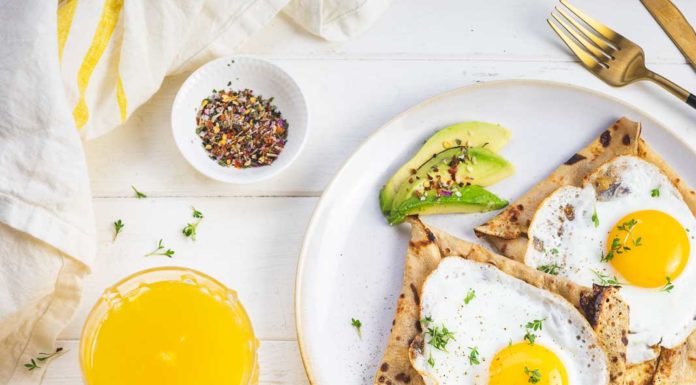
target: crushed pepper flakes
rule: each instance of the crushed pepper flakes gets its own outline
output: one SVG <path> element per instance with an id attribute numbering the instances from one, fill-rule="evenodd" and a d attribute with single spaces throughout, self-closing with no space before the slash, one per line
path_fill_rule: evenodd
<path id="1" fill-rule="evenodd" d="M 196 116 L 196 132 L 201 139 L 203 147 L 211 158 L 224 167 L 232 166 L 238 169 L 265 166 L 272 164 L 284 148 L 287 141 L 288 123 L 274 104 L 272 97 L 267 99 L 260 95 L 255 95 L 251 89 L 240 90 L 229 90 L 213 90 L 212 94 L 203 100 Z"/>

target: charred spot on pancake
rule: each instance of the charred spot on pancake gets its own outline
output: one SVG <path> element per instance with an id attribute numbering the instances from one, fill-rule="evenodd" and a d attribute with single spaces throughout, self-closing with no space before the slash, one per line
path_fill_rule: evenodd
<path id="1" fill-rule="evenodd" d="M 611 135 L 610 131 L 607 130 L 602 133 L 599 139 L 602 146 L 606 148 L 607 147 L 610 145 L 611 141 Z"/>
<path id="2" fill-rule="evenodd" d="M 416 287 L 412 282 L 410 285 L 410 287 L 412 291 L 415 304 L 418 305 L 420 304 L 420 300 L 417 288 Z"/>
<path id="3" fill-rule="evenodd" d="M 420 333 L 422 332 L 422 328 L 420 320 L 416 320 L 415 323 L 415 328 L 418 333 Z"/>
<path id="4" fill-rule="evenodd" d="M 428 240 L 432 243 L 435 242 L 436 239 L 434 235 L 430 230 L 426 228 L 425 230 L 427 235 Z"/>
<path id="5" fill-rule="evenodd" d="M 383 362 L 380 368 L 381 371 L 384 372 L 388 371 L 389 367 L 389 364 L 387 362 Z"/>
<path id="6" fill-rule="evenodd" d="M 622 139 L 622 143 L 625 145 L 630 145 L 631 141 L 631 139 L 629 135 L 627 134 L 625 134 Z"/>
<path id="7" fill-rule="evenodd" d="M 578 153 L 576 153 L 567 160 L 564 164 L 567 165 L 572 165 L 578 162 L 586 159 L 586 157 L 585 156 Z"/>
<path id="8" fill-rule="evenodd" d="M 410 383 L 411 379 L 410 376 L 402 372 L 396 375 L 395 378 L 397 381 L 402 382 L 407 384 Z"/>

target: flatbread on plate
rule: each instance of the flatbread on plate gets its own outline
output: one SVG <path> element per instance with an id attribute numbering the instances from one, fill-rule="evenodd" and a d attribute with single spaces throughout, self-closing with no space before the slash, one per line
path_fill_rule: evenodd
<path id="1" fill-rule="evenodd" d="M 634 155 L 654 164 L 667 176 L 681 194 L 691 211 L 696 215 L 696 193 L 688 187 L 672 168 L 640 137 L 641 125 L 626 118 L 621 118 L 587 146 L 571 156 L 545 179 L 539 183 L 495 217 L 475 229 L 476 234 L 487 241 L 499 252 L 509 258 L 518 261 L 523 261 L 528 243 L 527 230 L 533 216 L 541 202 L 556 189 L 564 185 L 582 186 L 583 179 L 603 164 L 620 155 Z M 662 348 L 657 359 L 637 365 L 627 367 L 626 384 L 638 385 L 657 384 L 683 385 L 696 383 L 696 332 L 687 339 L 683 345 L 674 349 Z"/>
<path id="2" fill-rule="evenodd" d="M 618 295 L 618 289 L 613 287 L 602 287 L 586 288 L 561 277 L 545 274 L 523 264 L 492 252 L 480 246 L 456 238 L 448 234 L 427 226 L 415 217 L 408 220 L 412 227 L 412 232 L 407 253 L 402 287 L 397 303 L 396 314 L 383 358 L 374 377 L 374 385 L 423 384 L 423 379 L 411 366 L 409 358 L 409 346 L 422 332 L 419 315 L 421 289 L 426 278 L 437 267 L 440 260 L 446 256 L 456 256 L 492 265 L 504 272 L 534 286 L 553 292 L 567 300 L 585 316 L 597 335 L 603 349 L 607 354 L 607 360 L 610 376 L 610 385 L 625 385 L 626 367 L 625 355 L 628 327 L 628 308 Z"/>

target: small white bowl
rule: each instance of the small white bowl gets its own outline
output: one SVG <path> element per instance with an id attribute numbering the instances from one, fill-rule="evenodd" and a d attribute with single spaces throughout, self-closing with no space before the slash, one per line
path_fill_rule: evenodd
<path id="1" fill-rule="evenodd" d="M 270 178 L 286 168 L 297 158 L 306 141 L 308 130 L 308 109 L 303 95 L 298 85 L 286 72 L 276 65 L 264 60 L 243 56 L 234 56 L 214 60 L 204 65 L 189 76 L 178 91 L 172 107 L 172 128 L 175 141 L 184 158 L 197 170 L 208 177 L 224 182 L 241 184 L 252 183 Z M 196 115 L 201 105 L 202 100 L 211 95 L 213 90 L 230 89 L 234 90 L 251 89 L 256 96 L 273 97 L 273 102 L 288 123 L 288 131 L 287 142 L 283 150 L 272 164 L 265 166 L 241 169 L 220 166 L 216 161 L 210 158 L 202 145 L 202 141 L 196 133 Z"/>

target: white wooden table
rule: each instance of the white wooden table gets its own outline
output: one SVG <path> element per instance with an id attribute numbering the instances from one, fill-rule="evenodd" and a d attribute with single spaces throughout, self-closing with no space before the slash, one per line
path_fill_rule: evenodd
<path id="1" fill-rule="evenodd" d="M 123 127 L 86 145 L 98 232 L 99 250 L 93 273 L 86 281 L 83 303 L 71 325 L 62 333 L 58 344 L 70 351 L 49 365 L 43 384 L 81 384 L 78 356 L 79 334 L 87 313 L 103 289 L 124 276 L 144 268 L 161 265 L 185 265 L 210 274 L 237 290 L 250 315 L 262 344 L 260 352 L 261 384 L 307 384 L 296 342 L 293 302 L 296 264 L 305 228 L 321 193 L 342 164 L 364 139 L 397 113 L 426 98 L 463 85 L 505 79 L 547 79 L 589 87 L 626 100 L 654 116 L 696 146 L 695 112 L 652 84 L 639 84 L 621 89 L 610 88 L 580 67 L 544 21 L 555 3 L 551 0 L 403 0 L 394 2 L 389 11 L 367 33 L 345 44 L 328 43 L 305 32 L 282 14 L 243 47 L 242 52 L 273 60 L 295 77 L 305 93 L 310 108 L 311 130 L 307 145 L 296 163 L 281 175 L 269 181 L 248 186 L 237 186 L 214 182 L 197 173 L 180 155 L 170 133 L 170 105 L 185 75 L 168 79 L 152 100 L 138 110 Z M 637 0 L 594 1 L 574 0 L 577 5 L 644 47 L 650 67 L 695 92 L 696 74 Z M 181 229 L 191 218 L 191 205 L 206 214 L 195 243 L 182 237 Z M 175 258 L 143 257 L 161 238 L 176 251 Z M 696 25 L 696 1 L 674 0 L 689 19 Z M 126 226 L 116 242 L 112 243 L 112 222 L 121 218 Z M 132 184 L 149 196 L 139 201 L 133 197 Z"/>

